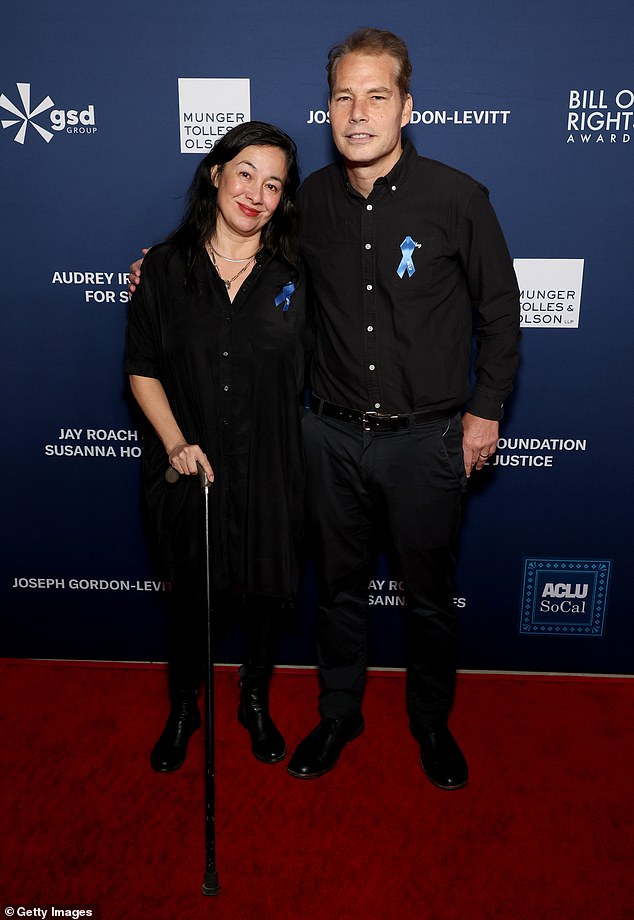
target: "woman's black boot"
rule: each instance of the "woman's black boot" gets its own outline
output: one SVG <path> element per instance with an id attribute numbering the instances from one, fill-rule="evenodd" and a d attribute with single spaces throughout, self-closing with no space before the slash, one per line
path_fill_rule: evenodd
<path id="1" fill-rule="evenodd" d="M 286 755 L 286 747 L 284 739 L 270 717 L 268 702 L 269 693 L 270 671 L 243 666 L 239 669 L 241 694 L 238 710 L 238 720 L 248 731 L 250 735 L 252 752 L 258 760 L 271 764 L 282 761 Z"/>
<path id="2" fill-rule="evenodd" d="M 150 761 L 153 769 L 158 772 L 172 772 L 180 768 L 185 762 L 189 738 L 202 724 L 197 702 L 197 695 L 195 691 L 178 691 L 173 693 L 171 710 L 162 733 L 151 753 Z"/>

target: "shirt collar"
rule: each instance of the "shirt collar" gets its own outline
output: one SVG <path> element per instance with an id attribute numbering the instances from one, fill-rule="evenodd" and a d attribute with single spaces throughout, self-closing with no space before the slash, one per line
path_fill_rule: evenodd
<path id="1" fill-rule="evenodd" d="M 387 186 L 388 192 L 392 195 L 396 193 L 404 182 L 411 169 L 412 165 L 418 158 L 418 154 L 413 144 L 408 138 L 404 138 L 402 145 L 402 153 L 397 162 L 387 175 L 376 180 L 375 185 L 375 189 L 379 188 L 383 186 Z M 350 195 L 362 197 L 354 188 L 350 182 L 343 161 L 340 161 L 339 165 L 342 181 L 345 188 Z"/>

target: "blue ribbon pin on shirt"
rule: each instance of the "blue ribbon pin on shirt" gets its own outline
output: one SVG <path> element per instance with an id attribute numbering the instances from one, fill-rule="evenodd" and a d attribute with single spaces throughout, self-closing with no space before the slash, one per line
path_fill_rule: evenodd
<path id="1" fill-rule="evenodd" d="M 290 304 L 291 298 L 295 290 L 295 285 L 291 282 L 283 286 L 282 292 L 275 298 L 274 305 L 280 307 L 283 303 L 282 310 L 284 312 L 288 311 Z"/>
<path id="2" fill-rule="evenodd" d="M 406 270 L 410 278 L 415 272 L 415 267 L 412 259 L 412 255 L 415 248 L 420 248 L 421 244 L 415 242 L 408 234 L 400 245 L 402 254 L 402 258 L 397 269 L 397 274 L 402 279 Z"/>

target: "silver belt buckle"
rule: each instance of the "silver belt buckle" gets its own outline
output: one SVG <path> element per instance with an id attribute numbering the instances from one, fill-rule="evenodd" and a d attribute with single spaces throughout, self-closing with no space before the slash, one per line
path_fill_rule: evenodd
<path id="1" fill-rule="evenodd" d="M 371 431 L 371 419 L 379 417 L 379 413 L 375 411 L 367 411 L 362 414 L 362 422 L 363 430 L 367 431 Z"/>
<path id="2" fill-rule="evenodd" d="M 363 430 L 368 431 L 373 430 L 371 426 L 371 419 L 379 419 L 393 422 L 390 430 L 397 430 L 398 426 L 399 414 L 394 414 L 380 413 L 372 410 L 363 413 L 362 418 Z M 376 430 L 381 430 L 377 428 Z"/>

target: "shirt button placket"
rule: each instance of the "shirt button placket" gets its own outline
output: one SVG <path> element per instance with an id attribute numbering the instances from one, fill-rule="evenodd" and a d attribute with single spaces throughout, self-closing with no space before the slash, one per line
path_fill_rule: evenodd
<path id="1" fill-rule="evenodd" d="M 225 313 L 225 321 L 221 327 L 219 338 L 219 381 L 221 414 L 223 426 L 229 427 L 231 419 L 231 360 L 232 352 L 231 343 L 232 317 L 230 313 Z"/>
<path id="2" fill-rule="evenodd" d="M 363 325 L 363 332 L 364 338 L 366 365 L 365 375 L 368 393 L 368 406 L 380 407 L 381 402 L 378 367 L 378 356 L 376 334 L 376 301 L 375 268 L 374 249 L 376 216 L 373 204 L 366 203 L 362 216 L 361 238 L 362 242 Z"/>

